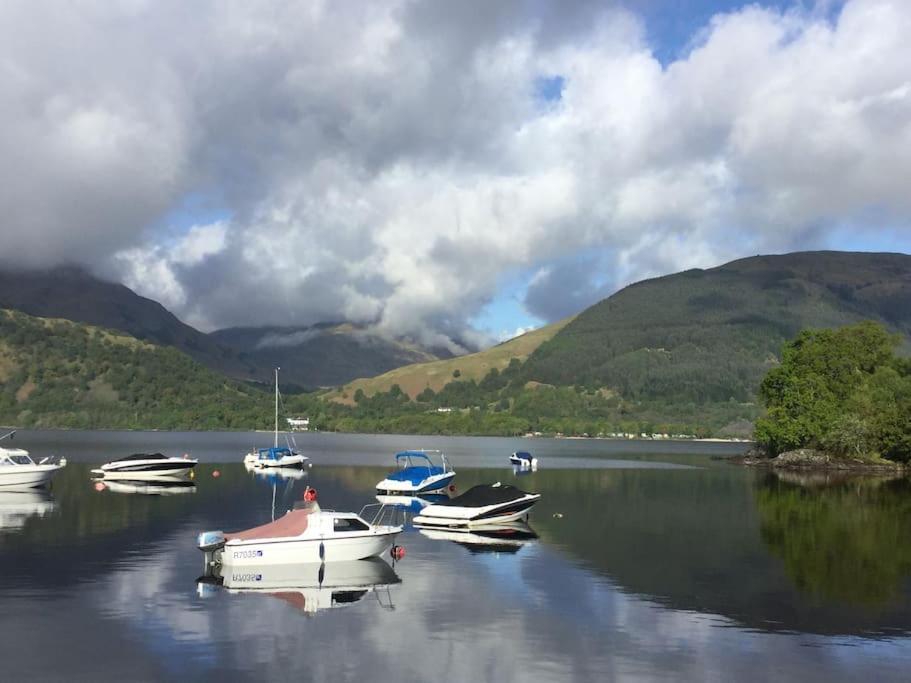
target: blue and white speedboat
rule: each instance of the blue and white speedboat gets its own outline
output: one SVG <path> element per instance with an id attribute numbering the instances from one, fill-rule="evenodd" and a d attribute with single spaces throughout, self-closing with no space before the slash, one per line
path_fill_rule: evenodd
<path id="1" fill-rule="evenodd" d="M 523 451 L 515 451 L 509 458 L 510 463 L 519 468 L 524 469 L 530 469 L 537 470 L 537 458 L 534 458 L 529 452 Z"/>
<path id="2" fill-rule="evenodd" d="M 381 495 L 408 495 L 425 494 L 446 491 L 456 475 L 447 461 L 444 455 L 440 454 L 441 464 L 436 466 L 429 456 L 427 451 L 405 451 L 395 454 L 397 469 L 376 485 L 377 493 Z"/>

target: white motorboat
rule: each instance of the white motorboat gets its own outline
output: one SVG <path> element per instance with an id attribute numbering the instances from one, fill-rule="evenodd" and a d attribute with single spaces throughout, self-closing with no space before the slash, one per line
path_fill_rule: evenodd
<path id="1" fill-rule="evenodd" d="M 92 470 L 93 474 L 101 476 L 107 480 L 119 479 L 130 480 L 163 480 L 167 479 L 178 480 L 188 477 L 198 463 L 198 459 L 193 459 L 186 455 L 182 457 L 169 457 L 159 453 L 148 454 L 144 453 L 137 453 L 106 463 L 99 468 Z"/>
<path id="2" fill-rule="evenodd" d="M 49 484 L 54 474 L 66 465 L 66 458 L 61 458 L 56 462 L 52 462 L 50 458 L 44 458 L 36 464 L 27 451 L 23 449 L 0 448 L 0 488 L 5 490 L 37 488 L 45 486 Z"/>
<path id="3" fill-rule="evenodd" d="M 339 562 L 357 560 L 380 555 L 392 547 L 396 536 L 403 531 L 403 525 L 379 523 L 386 517 L 385 508 L 381 506 L 371 522 L 367 522 L 362 516 L 351 512 L 322 511 L 317 503 L 315 490 L 307 488 L 304 504 L 269 523 L 243 531 L 228 533 L 217 531 L 202 532 L 198 537 L 198 547 L 205 553 L 207 566 L 219 564 L 226 568 L 240 568 L 273 564 Z"/>
<path id="4" fill-rule="evenodd" d="M 313 614 L 321 610 L 342 607 L 355 603 L 373 594 L 383 607 L 391 606 L 390 587 L 402 582 L 392 567 L 381 558 L 374 557 L 362 560 L 324 564 L 309 563 L 278 565 L 267 564 L 259 567 L 222 571 L 222 567 L 214 567 L 212 574 L 199 578 L 197 587 L 200 597 L 208 597 L 215 586 L 221 586 L 231 594 L 251 594 L 275 597 L 308 614 Z M 384 604 L 382 597 L 383 593 L 387 596 Z"/>
<path id="5" fill-rule="evenodd" d="M 19 491 L 0 491 L 0 531 L 20 530 L 31 517 L 43 517 L 51 512 L 56 508 L 56 504 L 48 492 L 34 489 Z"/>
<path id="6" fill-rule="evenodd" d="M 491 485 L 479 485 L 473 487 L 463 494 L 442 502 L 431 505 L 423 509 L 420 514 L 413 519 L 413 526 L 420 528 L 449 528 L 464 527 L 471 528 L 494 524 L 500 524 L 526 518 L 530 509 L 540 498 L 540 494 L 526 492 L 513 486 L 497 482 Z"/>
<path id="7" fill-rule="evenodd" d="M 440 453 L 441 465 L 435 465 L 427 453 L 435 451 L 415 450 L 398 452 L 395 456 L 395 460 L 397 469 L 375 485 L 379 495 L 418 495 L 446 491 L 456 476 L 444 455 Z"/>
<path id="8" fill-rule="evenodd" d="M 300 453 L 295 446 L 293 439 L 286 436 L 288 442 L 287 446 L 280 447 L 278 443 L 279 407 L 280 398 L 278 372 L 280 368 L 275 368 L 274 433 L 274 442 L 272 448 L 255 448 L 245 455 L 244 464 L 259 468 L 280 468 L 303 467 L 310 459 Z"/>
<path id="9" fill-rule="evenodd" d="M 510 463 L 520 469 L 525 470 L 537 470 L 538 463 L 537 458 L 533 457 L 529 452 L 523 451 L 516 451 L 510 455 L 509 460 Z"/>

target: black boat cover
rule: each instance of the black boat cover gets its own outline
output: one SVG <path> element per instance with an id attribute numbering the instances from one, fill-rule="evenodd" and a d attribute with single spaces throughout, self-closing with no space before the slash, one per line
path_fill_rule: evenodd
<path id="1" fill-rule="evenodd" d="M 152 460 L 167 459 L 167 457 L 160 453 L 148 454 L 141 453 L 137 453 L 117 459 L 116 462 L 124 461 L 143 460 Z"/>
<path id="2" fill-rule="evenodd" d="M 483 507 L 491 505 L 500 504 L 523 498 L 529 493 L 514 486 L 506 484 L 495 485 L 486 484 L 474 486 L 460 495 L 435 505 L 445 506 L 476 507 Z"/>

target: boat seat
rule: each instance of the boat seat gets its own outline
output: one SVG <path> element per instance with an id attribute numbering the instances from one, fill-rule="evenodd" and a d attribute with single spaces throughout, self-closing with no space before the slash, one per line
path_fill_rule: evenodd
<path id="1" fill-rule="evenodd" d="M 301 535 L 307 529 L 309 516 L 313 513 L 313 509 L 299 509 L 290 511 L 280 518 L 272 522 L 246 530 L 224 534 L 226 541 L 235 540 L 247 540 L 267 538 L 292 537 Z"/>

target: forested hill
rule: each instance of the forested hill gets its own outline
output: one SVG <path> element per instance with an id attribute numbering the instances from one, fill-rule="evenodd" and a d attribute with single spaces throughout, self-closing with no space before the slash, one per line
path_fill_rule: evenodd
<path id="1" fill-rule="evenodd" d="M 525 379 L 557 385 L 608 387 L 628 400 L 674 403 L 752 402 L 764 373 L 777 362 L 783 343 L 805 328 L 834 327 L 867 319 L 876 320 L 905 335 L 905 350 L 911 337 L 911 255 L 882 253 L 808 252 L 741 259 L 709 270 L 696 269 L 633 284 L 584 311 L 531 355 L 523 369 Z"/>
<path id="2" fill-rule="evenodd" d="M 234 428 L 267 428 L 271 422 L 271 396 L 231 380 L 204 367 L 174 348 L 158 347 L 118 332 L 65 320 L 37 318 L 19 312 L 0 310 L 0 424 L 39 427 L 201 429 Z"/>

